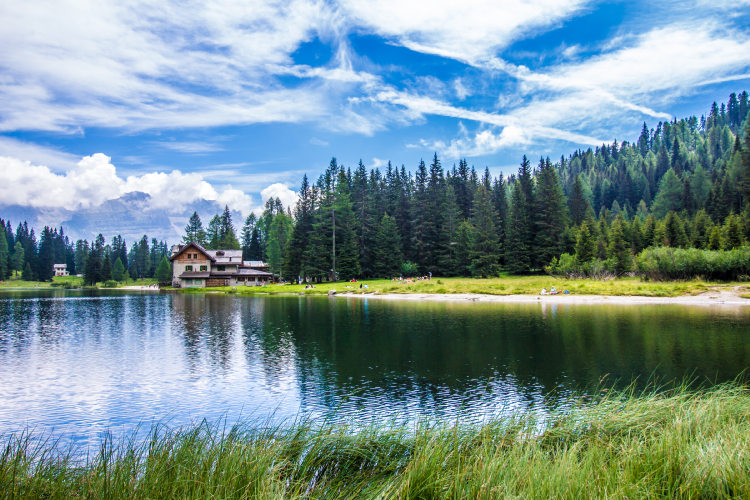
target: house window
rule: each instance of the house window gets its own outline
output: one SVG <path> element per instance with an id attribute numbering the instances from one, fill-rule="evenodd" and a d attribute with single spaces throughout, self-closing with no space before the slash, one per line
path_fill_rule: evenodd
<path id="1" fill-rule="evenodd" d="M 200 271 L 207 271 L 207 266 L 205 265 L 200 266 Z"/>
<path id="2" fill-rule="evenodd" d="M 188 253 L 187 255 L 187 259 L 191 259 L 192 258 L 192 254 Z"/>
<path id="3" fill-rule="evenodd" d="M 185 271 L 193 271 L 193 266 L 191 265 L 186 265 L 185 267 Z"/>
<path id="4" fill-rule="evenodd" d="M 198 254 L 196 252 L 194 255 L 193 253 L 193 258 L 196 259 L 198 258 Z"/>
<path id="5" fill-rule="evenodd" d="M 223 271 L 225 270 L 225 266 L 217 266 L 217 270 L 219 271 Z"/>

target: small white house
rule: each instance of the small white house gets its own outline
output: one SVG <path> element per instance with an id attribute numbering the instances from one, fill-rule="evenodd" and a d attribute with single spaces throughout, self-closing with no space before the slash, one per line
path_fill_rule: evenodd
<path id="1" fill-rule="evenodd" d="M 54 274 L 56 276 L 69 276 L 69 272 L 67 270 L 67 265 L 65 264 L 53 264 Z"/>

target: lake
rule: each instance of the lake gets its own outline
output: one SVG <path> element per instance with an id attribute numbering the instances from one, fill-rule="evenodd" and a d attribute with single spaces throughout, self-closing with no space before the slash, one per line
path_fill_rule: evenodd
<path id="1" fill-rule="evenodd" d="M 750 366 L 750 308 L 665 306 L 565 305 L 398 301 L 354 297 L 254 296 L 50 290 L 0 293 L 0 434 L 28 429 L 81 443 L 96 443 L 105 430 L 123 436 L 158 422 L 176 426 L 205 419 L 215 421 L 280 422 L 296 417 L 325 417 L 359 424 L 443 419 L 477 422 L 518 409 L 544 412 L 567 404 L 579 391 L 594 391 L 599 384 L 622 386 L 636 379 L 640 388 L 652 377 L 663 382 L 688 378 L 708 384 L 734 379 Z"/>

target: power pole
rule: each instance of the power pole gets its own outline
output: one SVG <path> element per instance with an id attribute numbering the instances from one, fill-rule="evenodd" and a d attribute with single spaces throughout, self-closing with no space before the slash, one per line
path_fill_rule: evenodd
<path id="1" fill-rule="evenodd" d="M 335 195 L 334 193 L 332 204 L 332 274 L 333 272 L 332 279 L 335 282 L 337 278 L 336 267 L 336 236 L 335 213 Z"/>

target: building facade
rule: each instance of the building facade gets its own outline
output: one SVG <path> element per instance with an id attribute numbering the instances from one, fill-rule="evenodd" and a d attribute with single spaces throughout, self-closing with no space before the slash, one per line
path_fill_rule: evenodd
<path id="1" fill-rule="evenodd" d="M 174 287 L 210 287 L 243 285 L 248 286 L 261 286 L 273 280 L 273 274 L 267 271 L 268 265 L 260 261 L 242 261 L 242 250 L 208 250 L 194 242 L 184 245 L 173 245 L 170 259 L 172 266 L 173 276 L 172 283 Z"/>
<path id="2" fill-rule="evenodd" d="M 56 276 L 69 276 L 69 273 L 67 269 L 67 264 L 53 264 L 54 274 Z"/>

